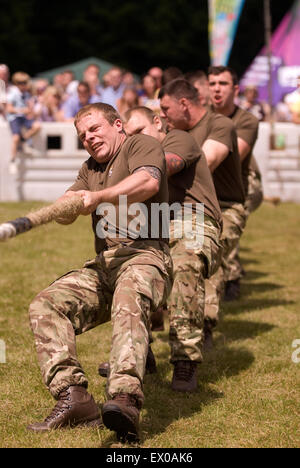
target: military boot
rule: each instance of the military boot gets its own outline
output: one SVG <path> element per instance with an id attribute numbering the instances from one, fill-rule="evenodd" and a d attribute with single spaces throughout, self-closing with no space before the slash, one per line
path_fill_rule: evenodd
<path id="1" fill-rule="evenodd" d="M 146 362 L 146 366 L 145 368 L 146 374 L 152 374 L 157 372 L 156 360 L 150 345 L 149 345 L 147 357 Z M 108 375 L 110 370 L 110 366 L 108 362 L 104 362 L 99 365 L 98 371 L 99 375 L 105 378 L 107 378 Z"/>
<path id="2" fill-rule="evenodd" d="M 105 403 L 102 408 L 102 419 L 105 426 L 109 429 L 116 432 L 118 440 L 122 442 L 134 442 L 138 441 L 139 421 L 139 416 L 140 410 L 137 399 L 134 394 L 122 393 L 117 394 L 110 400 Z"/>
<path id="3" fill-rule="evenodd" d="M 225 291 L 223 300 L 226 302 L 229 302 L 234 301 L 239 299 L 240 295 L 240 279 L 236 279 L 238 280 L 227 281 L 225 287 Z"/>
<path id="4" fill-rule="evenodd" d="M 44 432 L 67 426 L 72 427 L 80 425 L 93 427 L 101 425 L 101 421 L 99 409 L 94 400 L 93 396 L 89 394 L 85 388 L 81 386 L 70 386 L 59 394 L 57 403 L 48 417 L 42 422 L 34 423 L 26 427 L 27 429 L 36 432 Z"/>
<path id="5" fill-rule="evenodd" d="M 172 382 L 171 387 L 172 385 L 172 390 L 182 392 L 193 392 L 197 390 L 197 362 L 193 361 L 180 361 L 182 360 L 174 362 L 174 368 Z"/>

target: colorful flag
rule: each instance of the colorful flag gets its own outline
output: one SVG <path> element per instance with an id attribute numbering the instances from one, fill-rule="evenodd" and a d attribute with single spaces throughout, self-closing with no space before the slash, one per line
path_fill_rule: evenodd
<path id="1" fill-rule="evenodd" d="M 231 51 L 240 16 L 245 0 L 208 0 L 209 12 L 209 36 L 211 65 L 227 65 Z"/>

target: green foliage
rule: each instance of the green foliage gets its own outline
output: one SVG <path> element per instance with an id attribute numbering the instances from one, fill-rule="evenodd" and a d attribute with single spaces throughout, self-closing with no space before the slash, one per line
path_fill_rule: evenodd
<path id="1" fill-rule="evenodd" d="M 129 69 L 136 73 L 144 73 L 150 66 L 157 65 L 162 67 L 175 66 L 181 68 L 184 72 L 201 68 L 206 69 L 209 64 L 208 41 L 208 0 L 161 0 L 157 2 L 150 0 L 139 1 L 105 0 L 98 2 L 91 0 L 75 3 L 69 0 L 63 1 L 54 0 L 48 3 L 37 0 L 20 0 L 14 1 L 2 0 L 0 20 L 0 61 L 8 64 L 13 72 L 22 69 L 33 75 L 91 56 L 95 56 Z M 262 46 L 264 42 L 262 4 L 261 0 L 250 0 L 245 3 L 240 22 L 230 64 L 241 74 Z M 295 0 L 288 0 L 284 2 L 271 2 L 274 29 Z"/>

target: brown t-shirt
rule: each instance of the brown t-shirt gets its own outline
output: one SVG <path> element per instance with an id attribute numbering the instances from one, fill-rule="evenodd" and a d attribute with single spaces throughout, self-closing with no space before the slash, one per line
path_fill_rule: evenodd
<path id="1" fill-rule="evenodd" d="M 259 121 L 253 114 L 238 107 L 236 107 L 235 111 L 230 117 L 232 120 L 237 133 L 237 136 L 244 140 L 251 148 L 248 155 L 246 156 L 242 162 L 242 174 L 245 192 L 246 194 L 248 191 L 248 180 L 249 168 L 255 164 L 258 170 L 256 162 L 252 161 L 253 156 L 252 153 L 253 148 L 257 139 L 258 133 Z"/>
<path id="2" fill-rule="evenodd" d="M 186 203 L 192 204 L 196 210 L 196 203 L 204 203 L 204 213 L 215 220 L 220 225 L 222 225 L 222 217 L 214 186 L 213 180 L 206 161 L 205 155 L 199 147 L 192 136 L 188 133 L 180 130 L 171 130 L 163 140 L 162 145 L 165 153 L 172 153 L 178 155 L 185 163 L 185 168 L 178 173 L 173 175 L 168 179 L 169 185 L 169 204 L 177 202 L 181 204 Z"/>
<path id="3" fill-rule="evenodd" d="M 168 242 L 168 235 L 163 240 L 161 218 L 155 216 L 156 210 L 151 221 L 151 208 L 156 208 L 157 204 L 168 203 L 168 186 L 164 153 L 159 142 L 151 137 L 143 135 L 136 135 L 127 138 L 107 164 L 99 164 L 91 157 L 83 163 L 75 182 L 68 190 L 75 191 L 82 190 L 97 191 L 114 186 L 130 175 L 137 169 L 144 166 L 153 166 L 159 169 L 161 174 L 161 179 L 159 192 L 151 198 L 136 206 L 131 205 L 132 210 L 130 214 L 123 203 L 121 207 L 109 207 L 111 213 L 116 213 L 109 215 L 110 225 L 110 234 L 104 236 L 107 215 L 104 204 L 101 204 L 101 215 L 92 212 L 92 223 L 95 236 L 95 247 L 98 255 L 105 247 L 112 247 L 121 243 L 127 244 L 136 239 L 153 239 Z M 142 233 L 138 228 L 143 225 Z M 142 211 L 138 208 L 142 206 Z"/>
<path id="4" fill-rule="evenodd" d="M 243 185 L 240 160 L 237 143 L 237 137 L 233 123 L 230 119 L 220 114 L 216 114 L 209 109 L 202 118 L 189 132 L 192 134 L 201 149 L 206 140 L 209 139 L 222 143 L 229 148 L 229 154 L 221 164 L 217 167 L 213 173 L 213 179 L 218 199 L 222 207 L 222 202 L 244 203 L 245 199 L 245 195 Z"/>

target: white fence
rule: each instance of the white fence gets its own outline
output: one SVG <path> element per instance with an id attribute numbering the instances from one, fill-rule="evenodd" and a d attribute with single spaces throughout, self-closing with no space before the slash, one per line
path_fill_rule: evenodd
<path id="1" fill-rule="evenodd" d="M 40 156 L 22 156 L 19 160 L 19 167 L 18 174 L 13 176 L 9 174 L 9 168 L 11 141 L 11 135 L 8 126 L 5 122 L 0 122 L 0 201 L 39 200 L 52 201 L 59 197 L 73 182 L 82 163 L 88 156 L 86 152 L 80 148 L 79 142 L 73 124 L 67 123 L 43 123 L 41 130 L 34 140 L 34 146 L 41 152 Z M 300 202 L 300 126 L 287 123 L 278 123 L 274 125 L 273 149 L 270 148 L 271 134 L 270 124 L 261 122 L 258 140 L 255 147 L 254 152 L 263 176 L 264 193 L 268 196 L 278 196 L 283 201 L 291 201 Z"/>

